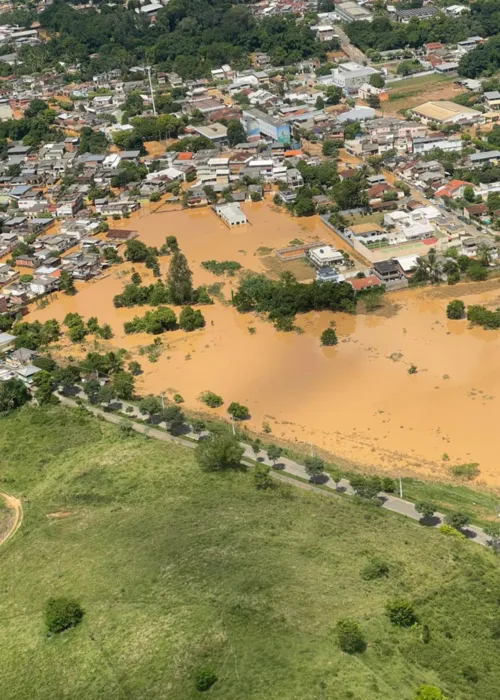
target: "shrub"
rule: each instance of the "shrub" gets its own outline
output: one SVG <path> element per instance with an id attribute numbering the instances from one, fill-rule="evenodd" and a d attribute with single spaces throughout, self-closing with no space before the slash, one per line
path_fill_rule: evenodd
<path id="1" fill-rule="evenodd" d="M 325 468 L 325 464 L 324 460 L 317 456 L 309 456 L 304 459 L 304 464 L 307 474 L 313 479 L 319 476 L 323 473 Z"/>
<path id="2" fill-rule="evenodd" d="M 270 467 L 262 464 L 258 464 L 254 470 L 254 482 L 257 489 L 262 490 L 273 488 L 276 484 L 270 474 Z"/>
<path id="3" fill-rule="evenodd" d="M 201 263 L 202 267 L 207 270 L 218 276 L 226 274 L 229 276 L 234 276 L 236 272 L 240 270 L 242 266 L 239 262 L 233 261 L 224 261 L 208 260 Z"/>
<path id="4" fill-rule="evenodd" d="M 435 686 L 427 685 L 423 684 L 423 685 L 418 686 L 415 692 L 414 700 L 447 700 L 439 688 Z"/>
<path id="5" fill-rule="evenodd" d="M 368 562 L 362 570 L 361 575 L 364 580 L 373 580 L 384 577 L 387 577 L 389 572 L 389 567 L 387 563 L 381 560 L 374 558 Z"/>
<path id="6" fill-rule="evenodd" d="M 424 625 L 423 627 L 422 634 L 422 640 L 424 644 L 428 644 L 430 641 L 431 636 L 430 631 L 430 629 L 428 625 Z"/>
<path id="7" fill-rule="evenodd" d="M 388 602 L 386 605 L 386 610 L 390 621 L 393 625 L 406 628 L 412 626 L 418 622 L 418 618 L 415 612 L 412 602 L 403 598 L 399 598 Z"/>
<path id="8" fill-rule="evenodd" d="M 463 301 L 459 300 L 454 300 L 448 303 L 446 311 L 447 318 L 451 320 L 459 320 L 465 318 L 465 305 Z"/>
<path id="9" fill-rule="evenodd" d="M 338 344 L 338 339 L 334 329 L 332 328 L 327 328 L 321 335 L 321 346 L 333 346 Z"/>
<path id="10" fill-rule="evenodd" d="M 231 402 L 227 410 L 229 414 L 236 420 L 245 420 L 250 418 L 250 413 L 248 407 L 245 406 L 236 402 Z"/>
<path id="11" fill-rule="evenodd" d="M 337 631 L 338 641 L 340 649 L 346 653 L 352 654 L 357 653 L 362 653 L 366 648 L 366 643 L 359 625 L 356 621 L 349 619 L 343 619 L 338 621 L 337 626 Z"/>
<path id="12" fill-rule="evenodd" d="M 366 477 L 359 475 L 355 475 L 350 480 L 351 486 L 361 498 L 371 500 L 376 498 L 382 489 L 382 482 L 380 478 L 375 476 L 371 477 Z"/>
<path id="13" fill-rule="evenodd" d="M 450 467 L 450 470 L 454 476 L 459 478 L 463 478 L 467 480 L 472 480 L 478 476 L 480 472 L 478 463 L 468 463 L 470 464 L 457 465 Z"/>
<path id="14" fill-rule="evenodd" d="M 52 633 L 58 633 L 75 626 L 83 619 L 84 612 L 80 605 L 77 601 L 64 597 L 58 598 L 51 598 L 46 602 L 45 616 L 45 620 L 48 631 Z"/>
<path id="15" fill-rule="evenodd" d="M 440 532 L 446 536 L 450 536 L 455 538 L 464 540 L 465 538 L 466 540 L 465 535 L 449 525 L 445 524 L 444 524 L 439 527 Z"/>
<path id="16" fill-rule="evenodd" d="M 395 493 L 396 491 L 396 483 L 394 479 L 388 477 L 384 477 L 383 479 L 382 477 L 382 486 L 381 490 L 385 492 L 386 493 Z"/>
<path id="17" fill-rule="evenodd" d="M 469 665 L 463 668 L 462 674 L 466 681 L 470 683 L 477 683 L 479 680 L 479 675 L 477 669 Z"/>
<path id="18" fill-rule="evenodd" d="M 218 680 L 216 674 L 210 669 L 203 668 L 197 671 L 195 677 L 195 685 L 196 689 L 200 692 L 204 692 L 210 689 L 216 682 Z"/>
<path id="19" fill-rule="evenodd" d="M 206 391 L 201 395 L 200 399 L 204 404 L 211 408 L 216 408 L 221 406 L 224 402 L 221 396 L 217 395 L 210 391 Z"/>

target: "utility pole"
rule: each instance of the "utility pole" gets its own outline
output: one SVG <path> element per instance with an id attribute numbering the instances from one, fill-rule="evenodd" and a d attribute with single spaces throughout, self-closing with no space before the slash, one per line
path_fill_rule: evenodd
<path id="1" fill-rule="evenodd" d="M 150 89 L 152 102 L 153 114 L 155 118 L 157 115 L 155 104 L 153 87 L 152 84 L 151 71 L 151 67 L 146 65 L 146 69 L 148 76 Z"/>
<path id="2" fill-rule="evenodd" d="M 235 436 L 235 429 L 234 420 L 233 416 L 231 416 L 231 420 L 232 432 L 233 436 Z"/>
<path id="3" fill-rule="evenodd" d="M 399 478 L 399 488 L 400 498 L 403 499 L 403 492 L 402 479 L 400 475 Z"/>

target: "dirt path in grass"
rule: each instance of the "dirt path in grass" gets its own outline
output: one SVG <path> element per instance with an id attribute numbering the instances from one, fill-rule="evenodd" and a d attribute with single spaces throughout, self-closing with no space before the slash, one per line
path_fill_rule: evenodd
<path id="1" fill-rule="evenodd" d="M 0 545 L 4 543 L 15 533 L 22 523 L 23 515 L 22 505 L 20 500 L 3 492 L 0 492 L 0 496 L 4 501 L 8 509 L 9 513 L 7 517 L 0 527 Z"/>

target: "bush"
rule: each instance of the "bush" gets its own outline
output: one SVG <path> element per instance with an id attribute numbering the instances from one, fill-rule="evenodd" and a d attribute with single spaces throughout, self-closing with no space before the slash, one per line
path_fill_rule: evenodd
<path id="1" fill-rule="evenodd" d="M 418 686 L 415 692 L 414 700 L 446 700 L 446 699 L 442 692 L 438 687 L 429 685 L 423 685 Z"/>
<path id="2" fill-rule="evenodd" d="M 382 486 L 381 490 L 385 492 L 386 493 L 395 493 L 396 491 L 396 484 L 395 480 L 389 477 L 383 477 L 382 480 Z"/>
<path id="3" fill-rule="evenodd" d="M 361 575 L 364 580 L 373 580 L 384 577 L 387 577 L 389 572 L 389 567 L 387 563 L 381 560 L 374 558 L 368 562 L 362 570 Z"/>
<path id="4" fill-rule="evenodd" d="M 221 406 L 224 402 L 221 396 L 217 395 L 210 391 L 206 391 L 201 395 L 200 399 L 204 404 L 211 408 L 216 408 Z"/>
<path id="5" fill-rule="evenodd" d="M 270 466 L 259 464 L 255 467 L 253 475 L 254 477 L 254 482 L 257 489 L 262 490 L 273 488 L 276 484 L 270 474 Z"/>
<path id="6" fill-rule="evenodd" d="M 327 328 L 321 335 L 321 346 L 333 346 L 338 344 L 338 339 L 334 329 L 332 328 Z"/>
<path id="7" fill-rule="evenodd" d="M 240 270 L 242 266 L 239 262 L 233 261 L 224 261 L 208 260 L 201 263 L 202 267 L 207 270 L 218 276 L 226 274 L 231 277 L 235 275 L 236 272 Z"/>
<path id="8" fill-rule="evenodd" d="M 362 653 L 366 648 L 366 644 L 361 629 L 356 621 L 348 619 L 343 619 L 338 621 L 337 626 L 338 645 L 343 652 L 351 654 L 358 653 Z"/>
<path id="9" fill-rule="evenodd" d="M 465 535 L 449 525 L 444 524 L 439 527 L 440 532 L 446 536 L 455 537 L 453 538 L 465 540 Z"/>
<path id="10" fill-rule="evenodd" d="M 196 448 L 195 453 L 196 458 L 202 470 L 207 471 L 218 471 L 230 468 L 239 468 L 244 453 L 244 449 L 240 445 L 237 438 L 227 433 L 223 433 L 219 435 L 212 435 L 200 442 Z"/>
<path id="11" fill-rule="evenodd" d="M 205 327 L 205 320 L 200 310 L 195 310 L 190 306 L 186 306 L 181 312 L 179 318 L 179 324 L 180 328 L 188 332 L 198 329 Z"/>
<path id="12" fill-rule="evenodd" d="M 477 683 L 479 680 L 479 675 L 477 669 L 471 666 L 467 666 L 462 669 L 462 674 L 466 681 L 470 683 Z"/>
<path id="13" fill-rule="evenodd" d="M 399 598 L 388 602 L 386 605 L 386 611 L 390 621 L 393 625 L 406 628 L 412 626 L 418 622 L 418 618 L 414 610 L 412 602 L 407 599 Z"/>
<path id="14" fill-rule="evenodd" d="M 472 480 L 478 476 L 480 472 L 478 463 L 468 463 L 470 464 L 456 465 L 451 467 L 450 470 L 454 476 L 459 478 L 463 478 L 467 480 Z"/>
<path id="15" fill-rule="evenodd" d="M 459 300 L 454 300 L 448 303 L 446 313 L 448 319 L 455 320 L 459 320 L 465 318 L 465 305 L 463 301 Z"/>
<path id="16" fill-rule="evenodd" d="M 196 689 L 200 692 L 204 692 L 210 689 L 216 682 L 218 680 L 216 674 L 210 669 L 201 669 L 196 672 L 195 678 L 195 685 Z"/>
<path id="17" fill-rule="evenodd" d="M 236 420 L 246 420 L 250 418 L 250 413 L 248 407 L 245 406 L 236 402 L 231 402 L 227 410 L 229 414 Z"/>
<path id="18" fill-rule="evenodd" d="M 453 528 L 458 531 L 462 530 L 462 529 L 468 525 L 470 521 L 470 517 L 467 513 L 463 512 L 455 512 L 457 513 L 452 513 L 445 516 L 445 524 Z"/>
<path id="19" fill-rule="evenodd" d="M 83 619 L 84 612 L 80 605 L 77 601 L 63 597 L 58 598 L 51 598 L 46 602 L 45 616 L 45 620 L 47 628 L 50 633 L 58 633 L 75 626 Z"/>

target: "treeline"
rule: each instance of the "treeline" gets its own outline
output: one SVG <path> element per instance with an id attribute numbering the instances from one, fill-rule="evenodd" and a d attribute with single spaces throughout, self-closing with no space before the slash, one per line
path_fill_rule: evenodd
<path id="1" fill-rule="evenodd" d="M 245 5 L 233 5 L 227 0 L 173 0 L 158 12 L 154 26 L 134 9 L 140 4 L 135 0 L 128 3 L 128 7 L 100 5 L 99 9 L 79 12 L 66 3 L 58 0 L 44 10 L 39 17 L 42 27 L 51 33 L 51 41 L 21 51 L 26 70 L 32 72 L 61 61 L 80 64 L 82 78 L 89 79 L 98 72 L 118 67 L 125 74 L 131 66 L 143 64 L 146 54 L 149 62 L 158 64 L 161 70 L 174 70 L 183 78 L 209 77 L 211 69 L 227 63 L 240 68 L 249 66 L 248 55 L 254 51 L 269 52 L 274 65 L 291 65 L 303 58 L 315 56 L 324 58 L 328 49 L 338 47 L 338 41 L 319 43 L 306 23 L 286 16 L 268 18 L 257 22 Z"/>
<path id="2" fill-rule="evenodd" d="M 167 331 L 171 331 L 180 328 L 186 331 L 191 331 L 205 327 L 205 320 L 200 310 L 196 310 L 189 306 L 187 306 L 182 309 L 178 320 L 173 310 L 167 307 L 160 307 L 152 311 L 148 311 L 141 317 L 137 316 L 131 321 L 124 323 L 124 330 L 126 334 L 131 334 L 144 332 L 157 335 Z"/>
<path id="3" fill-rule="evenodd" d="M 261 274 L 254 274 L 246 276 L 240 283 L 237 291 L 233 297 L 233 304 L 240 313 L 252 312 L 265 313 L 279 330 L 292 330 L 295 316 L 300 313 L 323 310 L 340 311 L 352 313 L 356 310 L 356 302 L 354 289 L 346 282 L 335 283 L 331 282 L 320 283 L 316 281 L 309 283 L 299 283 L 291 273 L 284 273 L 278 281 L 272 280 Z"/>
<path id="4" fill-rule="evenodd" d="M 376 17 L 372 23 L 364 22 L 354 22 L 347 25 L 346 31 L 351 41 L 357 46 L 364 50 L 387 51 L 403 49 L 407 47 L 418 48 L 429 42 L 441 42 L 447 44 L 453 44 L 472 36 L 490 37 L 500 34 L 500 9 L 496 0 L 479 0 L 470 5 L 470 12 L 465 12 L 458 17 L 451 17 L 441 13 L 425 20 L 412 19 L 408 24 L 394 23 L 386 16 Z M 467 54 L 463 61 L 472 54 Z"/>

